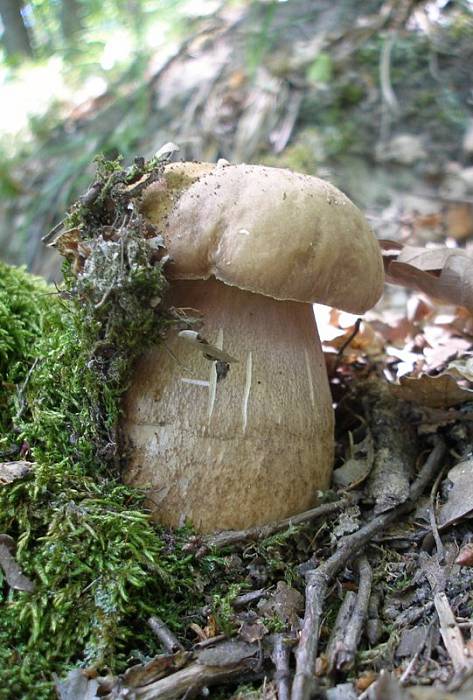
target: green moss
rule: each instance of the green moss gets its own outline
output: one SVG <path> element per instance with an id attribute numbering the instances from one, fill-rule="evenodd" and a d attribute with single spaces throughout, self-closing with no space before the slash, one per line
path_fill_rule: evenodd
<path id="1" fill-rule="evenodd" d="M 135 359 L 149 344 L 158 342 L 174 319 L 159 302 L 167 285 L 161 260 L 155 255 L 160 236 L 139 217 L 139 196 L 142 178 L 156 179 L 160 174 L 159 164 L 138 161 L 126 171 L 117 163 L 99 163 L 96 183 L 68 215 L 56 245 L 66 257 L 64 287 L 59 291 L 22 271 L 0 265 L 0 377 L 2 389 L 0 411 L 2 458 L 14 460 L 26 455 L 34 464 L 29 477 L 0 487 L 0 530 L 17 540 L 17 561 L 36 586 L 33 593 L 14 591 L 0 578 L 0 696 L 40 700 L 54 696 L 53 674 L 63 677 L 71 667 L 80 665 L 118 674 L 138 659 L 158 653 L 159 648 L 145 621 L 155 613 L 186 643 L 189 622 L 208 623 L 202 609 L 210 604 L 221 630 L 233 631 L 232 598 L 251 584 L 251 568 L 264 568 L 268 586 L 282 579 L 291 582 L 299 577 L 295 569 L 292 530 L 246 548 L 241 559 L 217 552 L 197 557 L 199 545 L 188 530 L 169 532 L 151 522 L 143 506 L 143 494 L 120 483 L 122 460 L 118 430 L 121 400 Z"/>
<path id="2" fill-rule="evenodd" d="M 0 581 L 0 685 L 9 697 L 38 698 L 52 697 L 52 673 L 63 674 L 70 665 L 80 664 L 118 672 L 126 668 L 133 653 L 156 653 L 157 647 L 146 626 L 146 618 L 152 613 L 161 615 L 170 626 L 183 633 L 182 618 L 201 605 L 202 592 L 225 561 L 214 556 L 197 559 L 183 549 L 188 533 L 170 534 L 152 524 L 142 506 L 142 494 L 120 484 L 120 454 L 117 431 L 121 399 L 134 359 L 149 343 L 156 342 L 172 320 L 150 300 L 160 297 L 166 285 L 161 263 L 153 262 L 144 229 L 138 214 L 129 215 L 129 202 L 120 188 L 141 175 L 115 167 L 100 167 L 98 178 L 104 184 L 101 200 L 85 206 L 83 201 L 75 207 L 72 219 L 80 232 L 68 254 L 65 288 L 60 294 L 20 270 L 0 265 L 0 364 L 2 388 L 0 421 L 2 450 L 15 460 L 26 450 L 35 465 L 29 478 L 0 488 L 0 532 L 7 532 L 17 540 L 17 559 L 25 573 L 37 584 L 33 594 L 10 590 L 5 581 Z M 112 220 L 118 222 L 121 238 L 104 243 L 103 227 Z M 73 275 L 74 264 L 82 265 L 82 275 Z"/>

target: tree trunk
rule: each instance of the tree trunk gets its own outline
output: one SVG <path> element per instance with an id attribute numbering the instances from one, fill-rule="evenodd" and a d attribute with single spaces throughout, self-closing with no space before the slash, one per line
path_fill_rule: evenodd
<path id="1" fill-rule="evenodd" d="M 61 28 L 63 37 L 66 41 L 70 40 L 72 37 L 83 29 L 83 24 L 82 20 L 80 3 L 76 0 L 62 0 L 61 4 L 60 15 Z"/>
<path id="2" fill-rule="evenodd" d="M 32 56 L 33 53 L 29 34 L 21 13 L 22 4 L 20 0 L 0 0 L 0 15 L 3 25 L 3 43 L 8 57 L 23 56 Z"/>

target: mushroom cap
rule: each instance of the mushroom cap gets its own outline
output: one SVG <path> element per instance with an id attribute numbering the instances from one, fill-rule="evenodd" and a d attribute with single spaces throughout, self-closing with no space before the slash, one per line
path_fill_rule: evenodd
<path id="1" fill-rule="evenodd" d="M 384 279 L 381 253 L 375 237 L 360 211 L 344 194 L 331 184 L 318 178 L 283 169 L 254 165 L 218 165 L 185 162 L 167 165 L 162 180 L 150 186 L 143 196 L 142 210 L 145 216 L 161 230 L 172 262 L 167 269 L 174 279 L 206 279 L 213 276 L 226 284 L 281 300 L 326 304 L 355 313 L 362 313 L 373 306 L 381 295 Z"/>

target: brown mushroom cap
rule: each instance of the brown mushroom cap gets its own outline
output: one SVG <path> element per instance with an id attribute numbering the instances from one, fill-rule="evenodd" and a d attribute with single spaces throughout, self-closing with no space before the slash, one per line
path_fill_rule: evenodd
<path id="1" fill-rule="evenodd" d="M 361 213 L 347 197 L 331 184 L 318 178 L 281 169 L 254 165 L 213 165 L 205 163 L 177 163 L 167 166 L 164 179 L 148 188 L 143 199 L 143 213 L 163 232 L 168 252 L 173 261 L 168 271 L 175 279 L 206 279 L 213 276 L 227 284 L 277 299 L 326 304 L 355 313 L 362 313 L 374 305 L 382 293 L 383 267 L 378 243 Z"/>

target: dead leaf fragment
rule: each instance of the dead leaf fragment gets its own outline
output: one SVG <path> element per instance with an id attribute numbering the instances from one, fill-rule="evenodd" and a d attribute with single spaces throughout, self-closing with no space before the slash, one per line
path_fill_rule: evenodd
<path id="1" fill-rule="evenodd" d="M 473 259 L 465 250 L 456 248 L 434 248 L 430 249 L 403 245 L 397 242 L 382 240 L 380 243 L 385 264 L 386 279 L 389 283 L 401 285 L 423 292 L 434 298 L 453 304 L 463 306 L 473 313 Z"/>
<path id="2" fill-rule="evenodd" d="M 253 623 L 244 622 L 241 627 L 239 631 L 239 637 L 244 641 L 249 643 L 253 643 L 262 640 L 264 636 L 268 633 L 268 629 L 265 626 L 261 621 L 257 621 Z"/>
<path id="3" fill-rule="evenodd" d="M 445 221 L 447 234 L 457 240 L 463 240 L 473 234 L 473 208 L 471 204 L 465 203 L 455 203 L 448 206 Z"/>
<path id="4" fill-rule="evenodd" d="M 0 486 L 6 484 L 11 483 L 15 480 L 23 478 L 28 475 L 35 464 L 23 460 L 18 461 L 6 462 L 0 463 Z"/>
<path id="5" fill-rule="evenodd" d="M 449 374 L 460 377 L 466 379 L 471 382 L 473 382 L 473 356 L 468 356 L 466 357 L 460 358 L 454 361 L 450 362 L 447 368 Z"/>
<path id="6" fill-rule="evenodd" d="M 469 459 L 461 462 L 453 467 L 448 473 L 448 478 L 452 485 L 447 497 L 447 501 L 440 507 L 438 515 L 438 521 L 439 527 L 445 527 L 469 515 L 473 510 L 473 460 Z"/>
<path id="7" fill-rule="evenodd" d="M 450 374 L 446 373 L 438 376 L 422 375 L 419 377 L 412 377 L 406 376 L 400 377 L 400 385 L 390 384 L 389 387 L 391 393 L 398 398 L 409 401 L 432 408 L 447 408 L 468 401 L 473 401 L 473 391 L 460 387 L 454 378 Z"/>
<path id="8" fill-rule="evenodd" d="M 460 550 L 458 555 L 455 560 L 455 564 L 460 566 L 473 567 L 473 543 L 469 543 L 463 546 L 462 546 Z"/>
<path id="9" fill-rule="evenodd" d="M 60 680 L 55 683 L 55 688 L 60 700 L 91 700 L 97 697 L 97 691 L 99 687 L 98 681 L 94 678 L 90 678 L 86 670 L 75 668 L 70 671 L 65 680 Z"/>
<path id="10" fill-rule="evenodd" d="M 7 535 L 3 534 L 0 537 L 0 566 L 4 573 L 6 581 L 11 588 L 20 591 L 28 592 L 32 593 L 35 589 L 35 584 L 27 577 L 23 574 L 20 567 L 13 556 L 14 546 L 14 542 L 12 538 Z"/>

